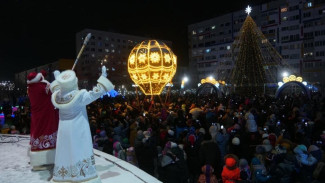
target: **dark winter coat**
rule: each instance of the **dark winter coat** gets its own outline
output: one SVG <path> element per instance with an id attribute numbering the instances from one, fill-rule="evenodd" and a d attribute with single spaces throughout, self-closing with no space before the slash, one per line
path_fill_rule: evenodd
<path id="1" fill-rule="evenodd" d="M 295 163 L 296 161 L 294 156 L 289 154 L 287 154 L 284 159 L 280 162 L 277 163 L 274 168 L 271 168 L 270 171 L 271 177 L 269 182 L 274 183 L 288 183 L 292 182 L 294 177 L 293 177 L 295 173 Z"/>
<path id="2" fill-rule="evenodd" d="M 201 165 L 202 166 L 208 164 L 212 166 L 218 175 L 219 174 L 221 173 L 221 167 L 222 165 L 221 160 L 221 156 L 219 148 L 217 144 L 211 140 L 209 141 L 202 141 L 200 149 L 199 154 Z"/>
<path id="3" fill-rule="evenodd" d="M 224 157 L 226 155 L 227 151 L 227 146 L 229 138 L 229 134 L 227 134 L 217 133 L 216 137 L 214 138 L 216 138 L 216 142 L 219 148 L 221 157 Z"/>
<path id="4" fill-rule="evenodd" d="M 154 158 L 158 156 L 154 153 L 156 152 L 149 144 L 149 143 L 144 142 L 146 143 L 136 143 L 135 150 L 136 157 L 138 161 L 139 168 L 151 175 L 154 175 Z"/>
<path id="5" fill-rule="evenodd" d="M 185 150 L 187 157 L 187 162 L 190 175 L 191 174 L 199 175 L 201 171 L 200 168 L 199 150 L 199 146 L 196 144 L 195 143 L 192 147 L 191 145 L 186 146 L 184 150 Z"/>
<path id="6" fill-rule="evenodd" d="M 158 164 L 159 164 L 158 169 L 159 178 L 162 182 L 171 183 L 186 183 L 188 176 L 187 166 L 185 161 L 184 158 L 182 150 L 177 147 L 173 148 L 161 157 Z"/>

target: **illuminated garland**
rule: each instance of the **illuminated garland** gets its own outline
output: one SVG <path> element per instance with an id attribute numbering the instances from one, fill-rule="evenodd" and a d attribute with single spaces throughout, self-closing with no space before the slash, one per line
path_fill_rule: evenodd
<path id="1" fill-rule="evenodd" d="M 128 71 L 131 78 L 140 88 L 145 95 L 160 95 L 160 94 L 167 83 L 171 82 L 172 79 L 176 72 L 177 64 L 177 57 L 168 46 L 164 43 L 160 41 L 152 40 L 146 40 L 135 46 L 132 50 L 129 56 L 128 63 Z"/>
<path id="2" fill-rule="evenodd" d="M 283 77 L 282 81 L 283 79 L 283 82 L 278 82 L 279 89 L 282 85 L 283 86 L 284 83 L 286 83 L 294 81 L 304 83 L 302 84 L 307 85 L 307 82 L 302 80 L 304 79 L 301 77 L 297 77 L 294 75 L 290 75 L 288 78 L 287 76 Z"/>
<path id="3" fill-rule="evenodd" d="M 301 77 L 296 77 L 295 75 L 291 75 L 288 77 L 283 77 L 283 82 L 286 83 L 292 81 L 303 82 L 303 78 Z"/>
<path id="4" fill-rule="evenodd" d="M 219 85 L 220 84 L 224 85 L 227 83 L 224 81 L 220 80 L 218 81 L 211 77 L 208 77 L 204 79 L 201 79 L 201 84 L 208 83 L 210 83 L 214 85 Z"/>

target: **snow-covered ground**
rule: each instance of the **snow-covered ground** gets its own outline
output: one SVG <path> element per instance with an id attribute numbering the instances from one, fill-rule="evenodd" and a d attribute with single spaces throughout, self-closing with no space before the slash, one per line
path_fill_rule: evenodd
<path id="1" fill-rule="evenodd" d="M 11 136 L 0 134 L 0 183 L 44 183 L 48 182 L 51 178 L 51 171 L 48 170 L 44 171 L 39 171 L 35 172 L 31 171 L 31 167 L 29 164 L 28 150 L 29 142 L 29 136 L 25 136 L 21 135 L 17 136 Z M 103 183 L 160 183 L 160 181 L 136 167 L 124 161 L 102 152 L 94 149 L 95 159 L 97 172 L 101 179 Z"/>

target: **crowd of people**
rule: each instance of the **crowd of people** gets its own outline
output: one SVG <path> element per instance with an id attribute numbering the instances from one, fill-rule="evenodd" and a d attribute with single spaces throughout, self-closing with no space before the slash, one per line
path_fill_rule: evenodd
<path id="1" fill-rule="evenodd" d="M 319 94 L 315 94 L 309 99 L 301 95 L 285 95 L 278 99 L 267 96 L 259 96 L 247 97 L 236 95 L 232 95 L 219 98 L 213 95 L 202 96 L 198 97 L 193 94 L 178 95 L 174 94 L 165 103 L 159 97 L 133 96 L 119 96 L 112 98 L 105 96 L 87 106 L 90 128 L 93 139 L 93 147 L 130 163 L 166 183 L 210 183 L 253 182 L 258 183 L 265 182 L 290 183 L 288 182 L 315 183 L 325 181 L 325 162 L 324 158 L 325 140 L 325 99 Z M 19 106 L 13 118 L 10 112 L 4 112 L 6 117 L 5 124 L 1 126 L 1 133 L 15 133 L 28 134 L 30 121 L 29 105 L 28 100 Z"/>

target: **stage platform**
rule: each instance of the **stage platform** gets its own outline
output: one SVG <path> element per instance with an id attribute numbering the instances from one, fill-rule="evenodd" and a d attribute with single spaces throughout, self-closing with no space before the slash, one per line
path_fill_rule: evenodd
<path id="1" fill-rule="evenodd" d="M 52 172 L 48 170 L 35 172 L 31 171 L 31 167 L 29 163 L 28 149 L 29 143 L 29 136 L 23 135 L 12 135 L 0 134 L 0 183 L 44 183 L 49 182 L 52 176 Z M 102 152 L 94 149 L 95 159 L 97 172 L 101 179 L 103 183 L 161 183 L 161 181 L 143 171 L 135 166 L 108 154 Z"/>

